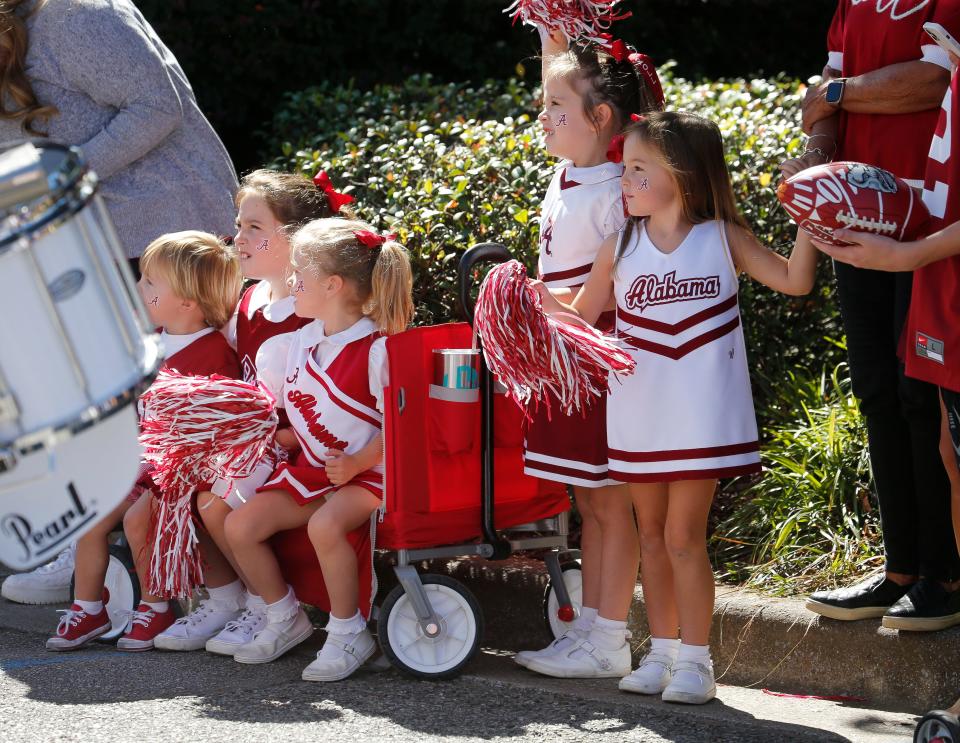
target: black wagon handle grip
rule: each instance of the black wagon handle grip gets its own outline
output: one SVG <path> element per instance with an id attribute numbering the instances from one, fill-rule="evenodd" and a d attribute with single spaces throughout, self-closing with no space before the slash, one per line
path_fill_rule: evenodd
<path id="1" fill-rule="evenodd" d="M 464 319 L 472 325 L 474 317 L 474 303 L 471 298 L 470 293 L 473 269 L 480 263 L 502 263 L 513 259 L 510 251 L 500 243 L 489 242 L 478 244 L 465 251 L 460 260 L 458 268 L 458 296 L 461 313 Z"/>

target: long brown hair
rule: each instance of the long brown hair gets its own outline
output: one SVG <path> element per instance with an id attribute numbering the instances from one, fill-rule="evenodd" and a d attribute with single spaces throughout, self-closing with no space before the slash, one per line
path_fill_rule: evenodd
<path id="1" fill-rule="evenodd" d="M 259 169 L 249 173 L 242 178 L 234 203 L 238 209 L 241 201 L 247 194 L 255 194 L 263 198 L 274 218 L 292 232 L 312 220 L 337 216 L 352 218 L 354 214 L 350 207 L 344 206 L 335 214 L 331 208 L 327 194 L 304 175 L 263 169 Z"/>
<path id="2" fill-rule="evenodd" d="M 676 184 L 683 217 L 692 224 L 718 220 L 752 231 L 738 208 L 724 154 L 722 135 L 715 122 L 688 112 L 663 111 L 650 113 L 624 128 L 625 140 L 636 136 L 657 152 L 662 164 L 669 170 Z M 622 246 L 628 245 L 632 229 L 638 218 L 628 219 Z"/>
<path id="3" fill-rule="evenodd" d="M 17 10 L 30 0 L 0 0 L 0 118 L 8 120 L 21 119 L 21 126 L 24 132 L 31 135 L 44 136 L 47 132 L 37 127 L 38 119 L 46 121 L 60 112 L 53 106 L 39 104 L 25 70 L 25 60 L 28 48 L 28 34 L 23 13 L 18 15 Z M 38 0 L 31 12 L 35 12 L 43 5 L 45 0 Z M 7 109 L 7 101 L 12 101 L 13 106 Z"/>

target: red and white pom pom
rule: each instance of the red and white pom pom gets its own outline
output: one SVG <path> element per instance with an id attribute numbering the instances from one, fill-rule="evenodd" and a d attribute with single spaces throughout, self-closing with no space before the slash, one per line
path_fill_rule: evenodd
<path id="1" fill-rule="evenodd" d="M 631 16 L 630 11 L 617 13 L 616 7 L 621 0 L 515 0 L 504 12 L 512 15 L 514 22 L 520 20 L 529 25 L 552 32 L 559 31 L 571 42 L 587 40 L 602 44 L 606 41 L 602 34 L 607 31 L 614 22 Z"/>
<path id="2" fill-rule="evenodd" d="M 273 456 L 273 438 L 278 421 L 273 399 L 261 388 L 242 381 L 220 377 L 191 377 L 163 370 L 140 400 L 142 416 L 140 442 L 145 447 L 144 459 L 154 465 L 152 477 L 160 493 L 156 512 L 151 520 L 149 544 L 153 546 L 150 559 L 148 591 L 161 597 L 186 597 L 203 581 L 191 505 L 193 494 L 197 487 L 218 478 L 230 480 L 246 477 L 263 458 Z"/>
<path id="3" fill-rule="evenodd" d="M 590 326 L 578 327 L 557 321 L 543 311 L 540 296 L 528 281 L 525 267 L 517 261 L 509 261 L 492 269 L 481 285 L 475 309 L 474 326 L 481 339 L 487 365 L 516 401 L 525 407 L 529 417 L 531 407 L 541 402 L 547 402 L 549 415 L 549 390 L 559 399 L 561 412 L 568 415 L 578 412 L 582 414 L 592 401 L 609 391 L 609 373 L 632 374 L 635 364 L 630 354 L 617 346 L 614 341 Z"/>

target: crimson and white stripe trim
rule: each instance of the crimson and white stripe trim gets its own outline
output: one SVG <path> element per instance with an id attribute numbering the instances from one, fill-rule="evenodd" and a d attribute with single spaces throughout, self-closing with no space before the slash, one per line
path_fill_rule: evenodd
<path id="1" fill-rule="evenodd" d="M 382 428 L 383 419 L 381 414 L 374 409 L 360 403 L 339 389 L 331 378 L 326 373 L 317 367 L 311 356 L 307 360 L 307 369 L 311 376 L 320 383 L 328 394 L 331 401 L 347 412 L 377 428 Z"/>

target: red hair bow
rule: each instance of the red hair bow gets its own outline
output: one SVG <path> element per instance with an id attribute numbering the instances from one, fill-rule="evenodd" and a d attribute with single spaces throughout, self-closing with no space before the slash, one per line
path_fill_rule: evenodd
<path id="1" fill-rule="evenodd" d="M 355 237 L 360 243 L 369 248 L 374 248 L 382 246 L 385 242 L 395 240 L 397 235 L 391 233 L 387 233 L 382 235 L 368 230 L 357 230 L 353 232 Z"/>
<path id="2" fill-rule="evenodd" d="M 344 206 L 353 202 L 354 198 L 351 196 L 340 192 L 335 189 L 329 177 L 324 170 L 319 170 L 312 180 L 315 186 L 326 194 L 331 211 L 335 214 L 339 213 L 340 209 Z"/>
<path id="3" fill-rule="evenodd" d="M 612 137 L 608 146 L 606 153 L 607 158 L 610 162 L 617 163 L 621 163 L 623 159 L 624 143 L 625 137 L 621 133 Z"/>
<path id="4" fill-rule="evenodd" d="M 605 41 L 601 46 L 618 62 L 622 62 L 629 57 L 629 50 L 625 42 L 619 39 L 613 39 L 612 35 L 608 33 L 603 33 L 599 36 Z"/>
<path id="5" fill-rule="evenodd" d="M 662 85 L 655 66 L 648 55 L 637 52 L 633 52 L 628 57 L 629 61 L 640 71 L 652 93 L 653 93 L 661 109 L 665 102 L 665 97 Z"/>
<path id="6" fill-rule="evenodd" d="M 635 123 L 644 121 L 648 118 L 644 115 L 635 113 L 631 113 L 629 119 L 630 117 L 631 122 Z"/>

